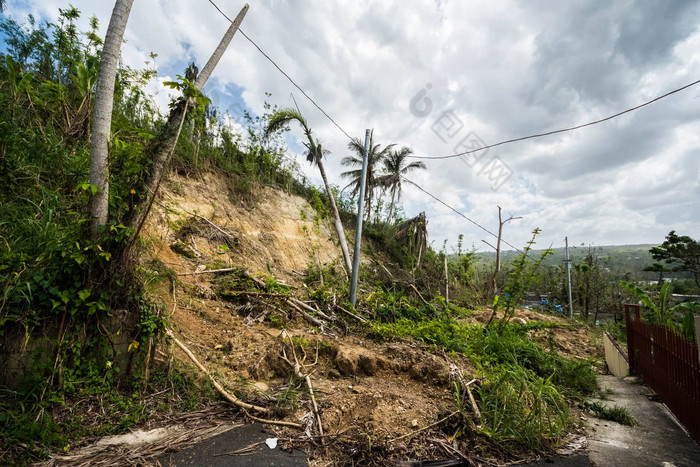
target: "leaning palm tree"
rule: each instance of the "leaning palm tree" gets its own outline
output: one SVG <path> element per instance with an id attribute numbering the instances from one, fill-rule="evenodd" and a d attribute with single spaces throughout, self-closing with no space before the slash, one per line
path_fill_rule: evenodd
<path id="1" fill-rule="evenodd" d="M 316 142 L 312 136 L 312 132 L 304 118 L 298 110 L 290 108 L 283 108 L 273 113 L 270 117 L 265 133 L 268 136 L 278 131 L 283 130 L 291 121 L 296 121 L 301 125 L 308 142 L 304 144 L 308 148 L 307 160 L 318 167 L 328 195 L 336 229 L 348 274 L 352 269 L 352 263 L 350 256 L 344 231 L 334 196 L 328 181 L 323 163 L 323 156 L 330 153 L 323 149 L 320 142 Z"/>
<path id="2" fill-rule="evenodd" d="M 402 178 L 411 171 L 418 169 L 426 169 L 426 165 L 422 162 L 418 161 L 407 163 L 408 156 L 414 152 L 409 147 L 404 147 L 397 151 L 393 151 L 384 161 L 384 174 L 377 178 L 377 183 L 382 189 L 391 191 L 391 199 L 387 221 L 391 222 L 392 217 L 395 204 L 399 202 L 402 191 Z"/>
<path id="3" fill-rule="evenodd" d="M 365 191 L 366 214 L 368 221 L 371 214 L 374 191 L 378 187 L 376 173 L 377 166 L 383 162 L 386 157 L 388 157 L 395 144 L 391 144 L 381 148 L 381 144 L 373 144 L 373 130 L 370 134 Z M 358 138 L 353 138 L 347 147 L 356 155 L 344 157 L 340 163 L 344 166 L 354 166 L 359 168 L 341 173 L 342 178 L 352 179 L 349 184 L 343 189 L 352 188 L 351 193 L 353 197 L 357 196 L 360 190 L 364 152 L 364 142 Z"/>

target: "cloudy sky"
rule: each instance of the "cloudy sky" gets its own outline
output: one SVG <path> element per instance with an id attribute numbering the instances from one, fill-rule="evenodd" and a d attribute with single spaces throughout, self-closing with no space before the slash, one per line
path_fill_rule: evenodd
<path id="1" fill-rule="evenodd" d="M 427 0 L 335 2 L 267 0 L 253 2 L 241 28 L 335 119 L 351 136 L 364 137 L 365 128 L 373 128 L 378 143 L 410 147 L 420 156 L 442 156 L 509 139 L 570 127 L 613 114 L 700 79 L 700 1 L 548 1 L 501 0 L 487 1 Z M 615 244 L 660 243 L 671 229 L 700 239 L 700 84 L 634 112 L 593 127 L 502 146 L 471 155 L 441 160 L 426 160 L 427 170 L 410 174 L 412 180 L 488 230 L 498 231 L 497 206 L 503 207 L 504 215 L 523 216 L 507 225 L 503 238 L 522 247 L 535 227 L 543 229 L 537 245 L 561 247 L 566 235 L 572 244 Z M 138 67 L 155 51 L 160 78 L 150 86 L 157 102 L 165 105 L 169 96 L 159 83 L 181 73 L 188 61 L 205 62 L 229 24 L 207 0 L 136 0 L 129 21 L 122 55 L 126 64 Z M 280 106 L 293 106 L 292 94 L 318 137 L 332 152 L 326 167 L 333 183 L 341 184 L 339 159 L 348 154 L 346 137 L 317 110 L 242 36 L 237 34 L 207 87 L 216 102 L 235 115 L 242 104 L 256 114 L 262 114 L 266 91 L 273 94 L 269 101 Z M 445 238 L 452 246 L 461 232 L 467 244 L 488 251 L 481 239 L 493 242 L 489 235 L 415 188 L 406 185 L 402 201 L 408 217 L 427 212 L 430 238 L 438 249 Z M 67 0 L 9 1 L 5 14 L 21 19 L 28 11 L 42 19 L 54 20 Z M 86 18 L 95 13 L 105 31 L 114 1 L 71 0 Z M 233 18 L 244 4 L 237 0 L 215 0 L 224 12 Z M 300 149 L 295 128 L 288 142 L 292 152 Z M 302 163 L 308 175 L 320 183 L 316 172 Z"/>

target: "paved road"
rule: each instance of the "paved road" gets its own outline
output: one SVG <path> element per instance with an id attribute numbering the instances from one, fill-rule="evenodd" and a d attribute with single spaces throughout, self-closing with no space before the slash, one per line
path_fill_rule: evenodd
<path id="1" fill-rule="evenodd" d="M 618 405 L 627 408 L 640 424 L 630 427 L 589 417 L 587 424 L 589 457 L 592 466 L 619 466 L 623 467 L 662 466 L 667 467 L 696 466 L 700 465 L 700 446 L 693 441 L 675 421 L 662 403 L 650 401 L 647 396 L 651 394 L 647 386 L 636 384 L 636 378 L 620 378 L 610 375 L 599 376 L 599 383 L 602 388 L 609 388 L 613 390 L 609 401 L 601 401 L 605 404 Z"/>
<path id="2" fill-rule="evenodd" d="M 192 466 L 222 467 L 233 466 L 262 466 L 293 467 L 308 466 L 306 456 L 303 452 L 296 450 L 291 453 L 285 452 L 278 447 L 272 450 L 264 444 L 256 447 L 253 454 L 233 455 L 226 454 L 233 451 L 244 448 L 258 442 L 263 442 L 271 436 L 263 431 L 263 424 L 255 423 L 237 427 L 202 441 L 193 446 L 174 453 L 168 453 L 161 455 L 157 459 L 163 467 L 173 466 L 177 467 Z"/>

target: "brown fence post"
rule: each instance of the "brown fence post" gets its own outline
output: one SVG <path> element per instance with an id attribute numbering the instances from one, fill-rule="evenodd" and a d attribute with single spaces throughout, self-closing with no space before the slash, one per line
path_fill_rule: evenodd
<path id="1" fill-rule="evenodd" d="M 624 307 L 627 341 L 629 368 L 630 374 L 634 374 L 637 372 L 637 368 L 635 356 L 634 333 L 632 322 L 633 319 L 631 315 L 631 311 L 635 310 L 636 320 L 640 320 L 640 306 L 635 304 L 625 304 Z"/>
<path id="2" fill-rule="evenodd" d="M 696 316 L 694 317 L 695 325 L 695 342 L 697 346 L 698 350 L 698 359 L 700 362 L 700 316 Z"/>

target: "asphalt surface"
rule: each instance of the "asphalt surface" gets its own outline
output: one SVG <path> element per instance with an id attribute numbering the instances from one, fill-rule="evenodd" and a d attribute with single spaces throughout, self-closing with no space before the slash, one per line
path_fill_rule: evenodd
<path id="1" fill-rule="evenodd" d="M 648 396 L 652 394 L 647 386 L 638 384 L 635 377 L 620 378 L 610 375 L 599 376 L 599 385 L 604 389 L 609 387 L 613 391 L 608 400 L 600 401 L 606 405 L 617 405 L 627 408 L 631 415 L 638 421 L 638 425 L 630 427 L 611 422 L 589 417 L 587 421 L 588 445 L 589 456 L 592 466 L 618 466 L 625 467 L 658 466 L 671 467 L 696 466 L 700 465 L 700 446 L 692 440 L 678 424 L 665 406 L 659 402 L 652 401 Z"/>
<path id="2" fill-rule="evenodd" d="M 305 453 L 296 449 L 290 453 L 280 449 L 279 444 L 275 449 L 271 449 L 263 442 L 273 436 L 264 432 L 264 425 L 257 423 L 240 426 L 204 440 L 195 445 L 177 452 L 164 454 L 156 458 L 163 467 L 173 466 L 177 467 L 192 466 L 224 467 L 231 466 L 264 466 L 287 467 L 308 466 Z M 255 443 L 262 443 L 251 449 L 253 452 L 242 454 L 230 454 L 231 452 L 250 446 Z"/>

